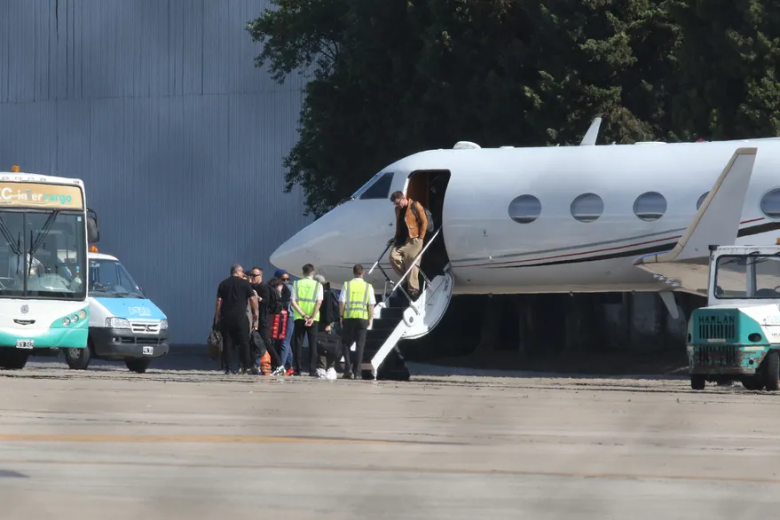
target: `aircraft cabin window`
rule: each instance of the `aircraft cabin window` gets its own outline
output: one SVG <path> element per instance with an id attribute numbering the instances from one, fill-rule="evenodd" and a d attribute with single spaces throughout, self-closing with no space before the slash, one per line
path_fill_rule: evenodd
<path id="1" fill-rule="evenodd" d="M 588 193 L 577 196 L 573 201 L 570 208 L 572 216 L 578 221 L 586 223 L 592 222 L 599 218 L 603 212 L 604 208 L 604 204 L 602 198 L 596 194 L 592 193 Z"/>
<path id="2" fill-rule="evenodd" d="M 780 189 L 773 189 L 764 195 L 760 203 L 760 207 L 762 211 L 767 217 L 774 218 L 780 218 Z"/>
<path id="3" fill-rule="evenodd" d="M 659 192 L 646 192 L 638 197 L 634 203 L 633 209 L 636 216 L 645 221 L 654 221 L 660 219 L 665 213 L 667 209 L 667 201 Z"/>
<path id="4" fill-rule="evenodd" d="M 368 185 L 359 197 L 361 200 L 370 199 L 384 199 L 388 198 L 390 194 L 390 190 L 393 178 L 393 172 L 387 172 L 373 182 L 375 183 Z"/>
<path id="5" fill-rule="evenodd" d="M 701 195 L 697 202 L 696 206 L 696 210 L 698 211 L 703 203 L 709 192 L 705 192 L 705 193 Z"/>
<path id="6" fill-rule="evenodd" d="M 541 204 L 538 198 L 532 195 L 521 195 L 511 201 L 508 208 L 508 213 L 511 219 L 519 223 L 530 223 L 537 219 L 541 212 Z"/>

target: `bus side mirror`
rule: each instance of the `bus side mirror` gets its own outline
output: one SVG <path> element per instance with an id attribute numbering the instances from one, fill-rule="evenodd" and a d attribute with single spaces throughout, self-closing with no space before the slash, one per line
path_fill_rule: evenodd
<path id="1" fill-rule="evenodd" d="M 87 208 L 87 224 L 88 242 L 91 244 L 98 243 L 100 238 L 97 216 L 96 211 Z"/>

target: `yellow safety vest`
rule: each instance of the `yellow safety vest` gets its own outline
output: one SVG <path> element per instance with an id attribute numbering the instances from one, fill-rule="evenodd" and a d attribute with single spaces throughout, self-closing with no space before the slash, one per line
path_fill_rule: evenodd
<path id="1" fill-rule="evenodd" d="M 369 284 L 361 279 L 354 279 L 346 282 L 344 287 L 346 298 L 344 312 L 344 319 L 358 319 L 369 320 L 368 310 L 369 296 Z"/>
<path id="2" fill-rule="evenodd" d="M 317 297 L 319 291 L 320 283 L 312 279 L 306 278 L 297 280 L 293 284 L 293 289 L 298 305 L 303 312 L 315 321 L 319 321 L 319 310 L 315 316 L 313 313 L 316 305 Z M 293 308 L 294 316 L 294 320 L 304 319 L 303 315 Z"/>

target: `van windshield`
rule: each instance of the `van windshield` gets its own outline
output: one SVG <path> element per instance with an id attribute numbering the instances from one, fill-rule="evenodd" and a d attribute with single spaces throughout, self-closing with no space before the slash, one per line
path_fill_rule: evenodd
<path id="1" fill-rule="evenodd" d="M 90 259 L 89 264 L 89 295 L 97 297 L 132 298 L 145 298 L 140 288 L 120 262 L 115 260 L 101 259 Z"/>

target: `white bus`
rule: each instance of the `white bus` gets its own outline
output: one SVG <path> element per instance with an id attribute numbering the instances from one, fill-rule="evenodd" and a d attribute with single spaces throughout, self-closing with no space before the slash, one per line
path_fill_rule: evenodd
<path id="1" fill-rule="evenodd" d="M 21 172 L 15 165 L 10 172 L 0 172 L 0 368 L 19 369 L 24 367 L 30 355 L 56 355 L 60 349 L 83 349 L 87 347 L 89 307 L 87 297 L 88 278 L 87 261 L 88 244 L 99 240 L 97 215 L 86 207 L 83 181 Z"/>

